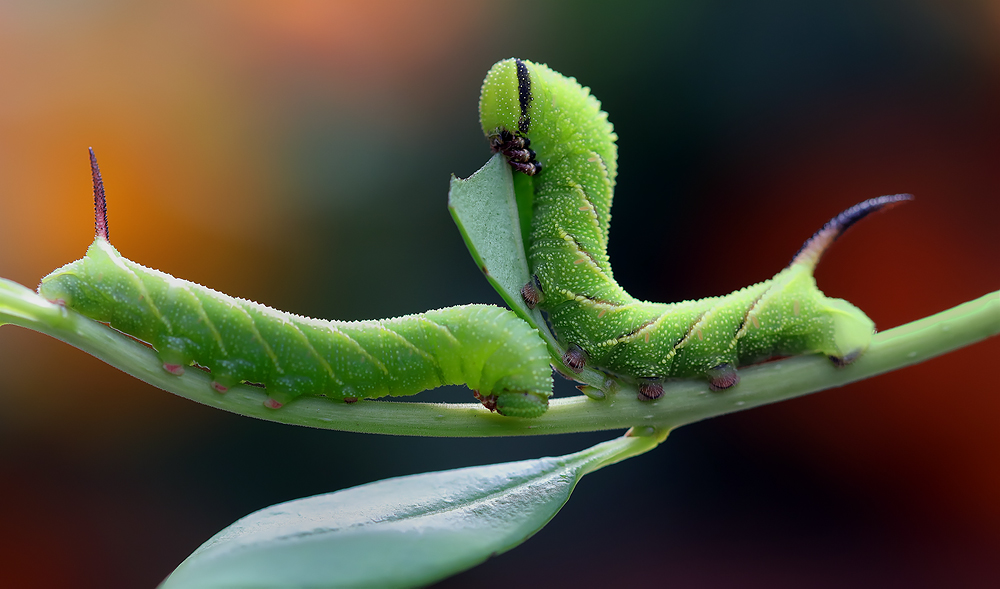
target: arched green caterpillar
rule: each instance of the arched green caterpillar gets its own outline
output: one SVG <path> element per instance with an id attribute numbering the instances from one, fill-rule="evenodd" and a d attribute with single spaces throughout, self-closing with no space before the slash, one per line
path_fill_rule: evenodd
<path id="1" fill-rule="evenodd" d="M 165 370 L 180 375 L 192 363 L 211 371 L 214 389 L 221 393 L 241 381 L 265 386 L 269 397 L 265 404 L 273 409 L 302 396 L 324 396 L 351 402 L 370 397 L 410 395 L 446 384 L 467 384 L 486 407 L 507 416 L 537 417 L 546 411 L 552 385 L 548 350 L 536 331 L 510 311 L 489 305 L 467 305 L 379 321 L 342 322 L 313 319 L 282 312 L 248 300 L 234 298 L 199 285 L 142 266 L 122 257 L 109 241 L 104 190 L 97 163 L 91 149 L 97 234 L 85 257 L 54 271 L 41 280 L 38 293 L 149 344 L 157 351 Z"/>
<path id="2" fill-rule="evenodd" d="M 812 272 L 825 249 L 844 231 L 867 214 L 911 196 L 895 195 L 868 200 L 844 211 L 808 240 L 789 266 L 773 278 L 724 296 L 667 304 L 635 300 L 614 280 L 607 254 L 608 229 L 617 165 L 616 136 L 599 103 L 586 88 L 543 65 L 511 58 L 493 65 L 484 82 L 480 102 L 481 125 L 494 151 L 505 154 L 514 169 L 532 177 L 533 195 L 531 233 L 526 238 L 532 280 L 521 291 L 527 305 L 545 310 L 557 338 L 568 347 L 562 362 L 577 373 L 588 363 L 603 371 L 636 380 L 643 397 L 656 398 L 662 394 L 662 382 L 669 378 L 705 376 L 716 391 L 738 384 L 737 368 L 775 357 L 822 352 L 841 365 L 851 362 L 868 348 L 875 324 L 858 308 L 843 300 L 826 297 L 817 287 Z"/>

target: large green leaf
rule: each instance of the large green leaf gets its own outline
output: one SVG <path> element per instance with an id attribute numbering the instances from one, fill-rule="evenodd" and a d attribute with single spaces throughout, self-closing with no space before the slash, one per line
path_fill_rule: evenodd
<path id="1" fill-rule="evenodd" d="M 566 502 L 580 477 L 594 470 L 654 448 L 666 434 L 646 437 L 621 437 L 569 455 L 393 478 L 332 493 L 282 503 L 246 516 L 214 536 L 188 557 L 165 581 L 160 589 L 327 587 L 411 587 L 425 585 L 471 567 L 520 544 L 544 526 Z"/>

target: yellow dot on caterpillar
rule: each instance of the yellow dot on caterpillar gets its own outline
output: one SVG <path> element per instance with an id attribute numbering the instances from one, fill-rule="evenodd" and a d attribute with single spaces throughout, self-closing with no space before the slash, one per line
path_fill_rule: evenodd
<path id="1" fill-rule="evenodd" d="M 580 206 L 578 210 L 582 211 L 586 211 L 590 210 L 590 206 L 588 205 L 582 205 L 584 206 Z"/>
<path id="2" fill-rule="evenodd" d="M 644 339 L 645 343 L 648 343 L 650 339 L 650 333 L 651 332 L 647 331 L 644 336 Z"/>
<path id="3" fill-rule="evenodd" d="M 606 314 L 607 309 L 601 309 L 599 312 L 597 317 L 600 319 L 601 318 Z"/>
<path id="4" fill-rule="evenodd" d="M 795 316 L 799 316 L 800 305 L 798 300 L 793 301 L 793 312 Z"/>
<path id="5" fill-rule="evenodd" d="M 579 264 L 584 262 L 585 260 L 584 258 L 580 258 L 576 260 L 575 259 L 574 264 Z"/>
<path id="6" fill-rule="evenodd" d="M 752 316 L 751 318 L 752 324 L 753 322 L 754 327 L 759 328 L 760 326 L 759 322 L 756 316 Z"/>
<path id="7" fill-rule="evenodd" d="M 704 339 L 703 334 L 701 330 L 698 330 L 697 333 L 699 340 L 703 340 Z"/>

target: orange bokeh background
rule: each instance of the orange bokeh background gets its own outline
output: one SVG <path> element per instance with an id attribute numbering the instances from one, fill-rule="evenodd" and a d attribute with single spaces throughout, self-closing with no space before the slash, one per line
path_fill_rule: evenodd
<path id="1" fill-rule="evenodd" d="M 3 3 L 0 8 L 0 276 L 33 286 L 49 270 L 81 256 L 93 235 L 87 146 L 96 150 L 108 189 L 112 241 L 130 259 L 230 293 L 313 316 L 347 319 L 391 316 L 464 302 L 499 302 L 472 263 L 444 207 L 449 173 L 468 176 L 490 155 L 475 118 L 479 84 L 492 62 L 513 55 L 542 61 L 594 88 L 622 139 L 610 253 L 619 279 L 636 296 L 667 301 L 719 294 L 771 276 L 826 219 L 855 202 L 884 193 L 912 192 L 917 200 L 859 225 L 833 248 L 816 273 L 822 290 L 860 305 L 882 329 L 931 314 L 1000 288 L 1000 11 L 995 2 L 763 2 L 728 8 L 696 2 L 607 6 L 601 3 L 296 2 Z M 817 586 L 996 586 L 1000 545 L 999 343 L 995 339 L 923 364 L 837 390 L 682 428 L 658 451 L 589 476 L 560 515 L 527 544 L 441 585 L 483 587 L 525 583 Z M 303 430 L 226 415 L 150 388 L 59 342 L 11 326 L 0 328 L 0 440 L 4 444 L 0 587 L 129 587 L 154 585 L 210 535 L 244 514 L 273 503 L 402 474 L 574 451 L 613 433 L 526 440 L 419 440 Z"/>

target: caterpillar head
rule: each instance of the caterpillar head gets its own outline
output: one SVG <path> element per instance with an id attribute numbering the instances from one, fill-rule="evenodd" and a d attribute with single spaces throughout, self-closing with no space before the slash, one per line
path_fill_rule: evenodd
<path id="1" fill-rule="evenodd" d="M 518 70 L 525 67 L 524 62 L 512 58 L 498 62 L 489 71 L 482 86 L 479 106 L 482 129 L 487 137 L 498 136 L 504 130 L 514 134 L 527 132 L 527 128 L 520 129 L 522 106 Z M 528 76 L 525 68 L 523 76 Z M 530 100 L 530 89 L 528 96 Z"/>
<path id="2" fill-rule="evenodd" d="M 840 366 L 848 364 L 856 359 L 868 348 L 875 331 L 873 321 L 857 307 L 843 299 L 825 297 L 821 303 L 824 312 L 830 320 L 831 333 L 820 342 L 816 349 L 829 356 L 834 363 Z"/>
<path id="3" fill-rule="evenodd" d="M 62 304 L 90 318 L 100 321 L 109 321 L 106 310 L 114 303 L 113 291 L 101 287 L 102 268 L 112 256 L 121 257 L 105 239 L 97 238 L 88 249 L 85 257 L 55 270 L 43 278 L 38 288 L 38 293 L 47 300 Z"/>
<path id="4" fill-rule="evenodd" d="M 495 64 L 488 73 L 482 88 L 480 102 L 480 114 L 483 131 L 489 140 L 492 151 L 504 155 L 514 170 L 533 176 L 541 171 L 542 166 L 536 159 L 536 153 L 529 148 L 530 141 L 526 136 L 531 126 L 531 111 L 530 106 L 532 101 L 531 78 L 528 68 L 528 62 L 516 59 L 508 59 Z"/>

